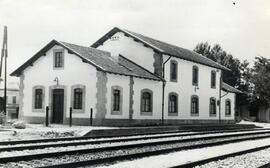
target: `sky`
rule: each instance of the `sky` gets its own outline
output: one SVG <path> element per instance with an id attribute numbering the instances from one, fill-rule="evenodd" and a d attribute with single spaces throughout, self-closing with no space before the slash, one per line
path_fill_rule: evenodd
<path id="1" fill-rule="evenodd" d="M 193 50 L 197 43 L 206 41 L 212 45 L 216 44 L 220 44 L 223 49 L 238 59 L 253 62 L 254 58 L 259 55 L 270 58 L 270 0 L 0 0 L 0 46 L 2 46 L 3 32 L 4 25 L 8 25 L 8 73 L 10 73 L 32 56 L 49 42 L 53 39 L 77 44 L 85 46 L 89 46 L 114 27 L 120 27 L 188 49 Z M 10 78 L 11 82 L 16 78 Z"/>

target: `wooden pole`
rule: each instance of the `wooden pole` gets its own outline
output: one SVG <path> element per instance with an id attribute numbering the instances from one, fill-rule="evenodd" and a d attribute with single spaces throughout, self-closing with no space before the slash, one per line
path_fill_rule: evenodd
<path id="1" fill-rule="evenodd" d="M 6 116 L 7 112 L 7 62 L 8 52 L 7 47 L 8 49 L 7 40 L 7 26 L 5 26 L 4 33 L 5 31 L 4 35 L 5 33 L 5 41 L 6 45 L 5 52 L 5 74 L 4 78 L 5 76 L 4 82 L 5 80 L 4 85 L 4 113 Z"/>
<path id="2" fill-rule="evenodd" d="M 70 111 L 69 122 L 69 126 L 72 127 L 72 107 L 70 107 Z"/>
<path id="3" fill-rule="evenodd" d="M 90 126 L 92 126 L 92 122 L 93 114 L 93 109 L 91 107 L 90 112 Z"/>
<path id="4" fill-rule="evenodd" d="M 49 125 L 49 108 L 50 107 L 46 106 L 46 117 L 45 121 L 46 119 L 45 124 L 47 128 Z"/>

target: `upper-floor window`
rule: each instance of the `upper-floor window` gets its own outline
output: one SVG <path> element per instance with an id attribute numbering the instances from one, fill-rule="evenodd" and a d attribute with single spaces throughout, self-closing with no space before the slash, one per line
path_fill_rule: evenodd
<path id="1" fill-rule="evenodd" d="M 43 95 L 43 91 L 40 87 L 40 89 L 35 89 L 35 94 L 34 103 L 35 101 L 34 108 L 37 109 L 42 109 Z"/>
<path id="2" fill-rule="evenodd" d="M 12 99 L 12 103 L 15 104 L 16 104 L 16 96 L 13 96 Z"/>
<path id="3" fill-rule="evenodd" d="M 216 73 L 213 69 L 211 72 L 211 88 L 216 88 Z"/>
<path id="4" fill-rule="evenodd" d="M 216 99 L 212 97 L 211 96 L 210 101 L 209 110 L 210 116 L 215 116 L 216 114 Z"/>
<path id="5" fill-rule="evenodd" d="M 192 71 L 192 83 L 194 86 L 198 86 L 198 79 L 199 71 L 197 66 L 193 66 Z"/>
<path id="6" fill-rule="evenodd" d="M 178 82 L 177 81 L 178 69 L 178 65 L 176 61 L 172 60 L 170 66 L 170 81 Z"/>
<path id="7" fill-rule="evenodd" d="M 194 116 L 199 115 L 199 100 L 198 96 L 194 95 L 191 97 L 191 115 L 196 115 Z"/>
<path id="8" fill-rule="evenodd" d="M 226 116 L 230 116 L 231 114 L 231 103 L 230 99 L 226 99 L 225 104 L 225 114 Z"/>
<path id="9" fill-rule="evenodd" d="M 63 68 L 64 66 L 64 51 L 62 50 L 54 50 L 54 68 Z"/>
<path id="10" fill-rule="evenodd" d="M 175 93 L 170 93 L 169 96 L 169 101 L 168 106 L 169 116 L 170 114 L 174 114 L 178 113 L 178 95 Z"/>
<path id="11" fill-rule="evenodd" d="M 75 88 L 74 91 L 74 101 L 73 108 L 76 109 L 82 109 L 82 107 L 83 101 L 82 103 L 83 97 L 83 92 L 82 88 Z"/>
<path id="12" fill-rule="evenodd" d="M 143 91 L 142 89 L 141 96 L 141 112 L 152 112 L 152 91 L 148 89 L 144 89 Z"/>

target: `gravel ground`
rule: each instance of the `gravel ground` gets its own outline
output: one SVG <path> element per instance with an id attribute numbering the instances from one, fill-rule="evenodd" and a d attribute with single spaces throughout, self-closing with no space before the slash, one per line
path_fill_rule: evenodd
<path id="1" fill-rule="evenodd" d="M 162 149 L 168 149 L 178 147 L 182 147 L 191 145 L 209 143 L 227 140 L 234 139 L 240 139 L 237 137 L 233 138 L 225 138 L 212 140 L 208 140 L 192 142 L 181 143 L 162 145 L 139 148 L 134 148 L 126 150 L 117 150 L 110 152 L 100 152 L 85 154 L 74 155 L 68 156 L 69 155 L 59 157 L 49 158 L 38 160 L 29 161 L 29 162 L 9 163 L 4 165 L 0 165 L 0 166 L 5 167 L 21 167 L 19 166 L 28 167 L 33 167 L 42 166 L 60 163 L 64 163 L 71 162 L 87 160 L 92 159 L 102 158 L 108 156 L 116 156 L 135 153 L 139 153 L 147 151 L 154 151 Z M 83 145 L 85 146 L 77 146 L 73 148 L 75 149 L 82 149 L 91 148 L 87 145 Z M 56 149 L 55 148 L 51 148 L 53 149 L 47 149 L 42 152 L 53 152 L 51 151 Z M 36 151 L 31 151 L 31 155 L 34 152 L 40 153 L 42 151 L 40 150 L 34 150 Z M 64 149 L 60 149 L 63 150 L 70 150 L 70 148 L 66 148 Z M 244 136 L 240 138 L 249 137 L 251 136 L 249 136 Z M 258 134 L 254 136 L 258 137 Z"/>
<path id="2" fill-rule="evenodd" d="M 240 168 L 256 168 L 270 162 L 270 148 L 267 149 L 247 154 L 241 155 L 234 157 L 230 157 L 226 159 L 212 162 L 199 166 L 194 167 L 197 168 L 233 168 L 231 167 Z"/>

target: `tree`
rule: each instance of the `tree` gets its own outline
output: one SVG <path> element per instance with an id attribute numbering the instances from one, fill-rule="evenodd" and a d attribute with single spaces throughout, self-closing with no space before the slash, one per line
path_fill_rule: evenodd
<path id="1" fill-rule="evenodd" d="M 265 58 L 261 56 L 259 57 L 255 57 L 255 60 L 254 65 L 251 71 L 252 71 L 252 75 L 251 80 L 254 85 L 253 92 L 253 96 L 254 100 L 258 101 L 260 105 L 269 106 L 270 106 L 270 59 Z"/>
<path id="2" fill-rule="evenodd" d="M 224 71 L 223 76 L 223 81 L 228 84 L 232 86 L 239 86 L 241 81 L 240 79 L 241 77 L 240 66 L 241 64 L 239 60 L 235 58 L 230 54 L 229 54 L 225 51 L 224 51 L 220 45 L 216 44 L 212 47 L 206 42 L 200 42 L 202 43 L 198 43 L 194 49 L 194 51 L 218 63 L 232 70 L 230 71 Z"/>

